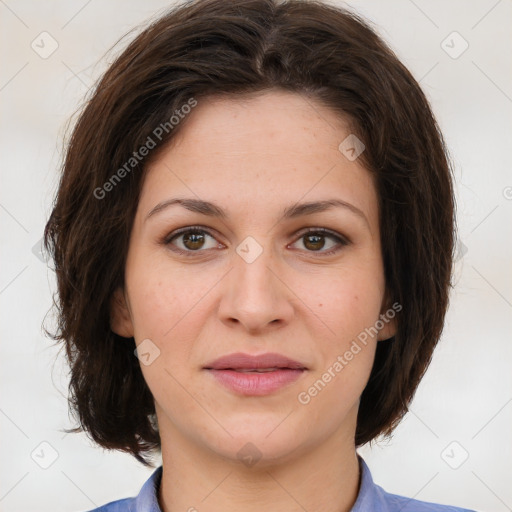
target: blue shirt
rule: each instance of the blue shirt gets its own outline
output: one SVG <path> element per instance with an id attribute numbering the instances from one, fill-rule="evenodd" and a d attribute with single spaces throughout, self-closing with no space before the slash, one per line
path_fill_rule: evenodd
<path id="1" fill-rule="evenodd" d="M 361 472 L 361 484 L 357 499 L 350 512 L 476 512 L 467 509 L 425 502 L 388 493 L 374 483 L 369 469 L 363 459 L 359 457 Z M 162 475 L 162 466 L 159 466 L 144 484 L 137 497 L 126 498 L 108 503 L 88 512 L 162 512 L 159 506 L 157 497 Z"/>

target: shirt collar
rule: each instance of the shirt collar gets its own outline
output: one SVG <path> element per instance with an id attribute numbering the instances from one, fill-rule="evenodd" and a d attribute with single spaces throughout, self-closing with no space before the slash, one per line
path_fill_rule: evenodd
<path id="1" fill-rule="evenodd" d="M 162 477 L 163 467 L 161 464 L 151 475 L 147 481 L 146 481 L 135 499 L 134 512 L 162 512 L 159 506 L 158 499 L 158 493 Z"/>
<path id="2" fill-rule="evenodd" d="M 382 489 L 374 483 L 369 468 L 363 459 L 358 455 L 360 471 L 360 486 L 357 499 L 350 512 L 365 512 L 369 510 L 376 510 L 386 512 L 388 508 L 382 492 Z M 162 512 L 159 506 L 158 499 L 158 493 L 162 477 L 163 466 L 159 466 L 144 484 L 135 500 L 135 505 L 134 510 L 137 512 Z"/>
<path id="3" fill-rule="evenodd" d="M 385 498 L 383 489 L 374 483 L 369 468 L 363 459 L 358 454 L 358 458 L 360 470 L 360 486 L 358 496 L 350 512 L 365 512 L 369 510 L 383 512 L 388 512 L 388 505 Z"/>

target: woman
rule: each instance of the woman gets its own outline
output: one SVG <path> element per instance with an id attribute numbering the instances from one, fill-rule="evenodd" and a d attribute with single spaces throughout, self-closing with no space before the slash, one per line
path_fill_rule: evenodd
<path id="1" fill-rule="evenodd" d="M 393 431 L 407 409 L 442 331 L 450 284 L 455 221 L 451 169 L 444 142 L 427 101 L 416 81 L 379 37 L 357 15 L 317 2 L 258 0 L 243 1 L 201 0 L 178 6 L 141 33 L 106 71 L 81 115 L 70 140 L 56 202 L 45 231 L 46 247 L 54 255 L 58 284 L 60 325 L 54 339 L 64 341 L 71 368 L 71 403 L 82 428 L 99 446 L 128 452 L 148 466 L 150 454 L 161 450 L 162 461 L 136 497 L 111 502 L 96 511 L 228 511 L 232 510 L 383 511 L 463 510 L 390 495 L 377 485 L 355 448 Z"/>

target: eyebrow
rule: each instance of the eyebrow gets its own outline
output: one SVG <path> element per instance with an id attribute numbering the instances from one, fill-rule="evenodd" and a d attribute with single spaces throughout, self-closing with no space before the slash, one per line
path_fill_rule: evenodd
<path id="1" fill-rule="evenodd" d="M 323 212 L 336 207 L 339 207 L 347 209 L 357 216 L 364 220 L 369 227 L 369 223 L 366 217 L 362 211 L 353 205 L 345 201 L 338 199 L 329 199 L 325 200 L 294 204 L 284 209 L 279 221 L 287 220 L 316 213 Z M 156 214 L 174 205 L 180 205 L 190 211 L 204 215 L 219 218 L 225 220 L 230 216 L 219 206 L 211 202 L 203 200 L 191 198 L 173 198 L 158 203 L 147 215 L 145 221 Z"/>

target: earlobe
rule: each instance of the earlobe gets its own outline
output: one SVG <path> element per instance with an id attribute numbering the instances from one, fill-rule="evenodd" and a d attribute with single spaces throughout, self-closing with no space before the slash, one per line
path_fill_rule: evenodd
<path id="1" fill-rule="evenodd" d="M 396 317 L 397 313 L 400 309 L 395 309 L 395 305 L 396 303 L 391 306 L 391 302 L 390 298 L 388 294 L 386 294 L 386 299 L 384 302 L 384 306 L 381 311 L 377 325 L 379 329 L 377 340 L 382 342 L 391 338 L 396 335 L 397 329 L 397 319 Z"/>
<path id="2" fill-rule="evenodd" d="M 127 303 L 124 293 L 123 288 L 117 288 L 111 297 L 110 306 L 110 323 L 112 331 L 120 336 L 127 338 L 133 337 L 134 335 L 133 325 L 130 312 Z"/>
<path id="3" fill-rule="evenodd" d="M 396 333 L 396 319 L 390 319 L 385 313 L 380 316 L 380 320 L 384 323 L 384 327 L 379 331 L 377 339 L 379 341 L 385 341 L 393 337 Z"/>

